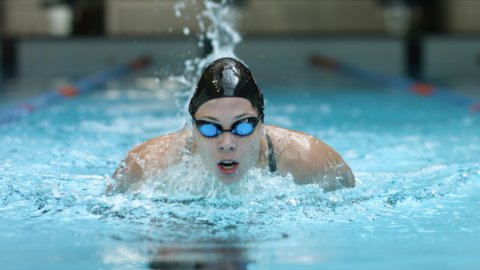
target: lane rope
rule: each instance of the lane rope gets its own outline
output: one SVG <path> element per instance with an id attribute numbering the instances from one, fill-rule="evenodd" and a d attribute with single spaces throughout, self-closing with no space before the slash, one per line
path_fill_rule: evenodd
<path id="1" fill-rule="evenodd" d="M 412 93 L 426 97 L 436 98 L 440 100 L 467 108 L 472 113 L 480 113 L 480 101 L 458 94 L 455 90 L 430 84 L 405 77 L 394 77 L 367 69 L 339 62 L 329 58 L 328 58 L 315 54 L 310 56 L 310 62 L 313 66 L 325 69 L 330 71 L 337 72 L 356 78 L 374 83 L 392 86 Z"/>
<path id="2" fill-rule="evenodd" d="M 142 56 L 126 64 L 91 75 L 76 81 L 69 85 L 65 85 L 53 90 L 48 91 L 41 95 L 19 102 L 19 104 L 10 108 L 0 111 L 0 125 L 16 121 L 32 113 L 57 102 L 75 97 L 79 95 L 85 94 L 98 89 L 108 81 L 114 79 L 119 78 L 128 74 L 142 69 L 150 65 L 152 62 L 151 58 L 147 56 Z"/>

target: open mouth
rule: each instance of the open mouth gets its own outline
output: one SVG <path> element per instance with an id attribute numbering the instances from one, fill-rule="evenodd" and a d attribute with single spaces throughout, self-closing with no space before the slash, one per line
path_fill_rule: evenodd
<path id="1" fill-rule="evenodd" d="M 229 175 L 232 174 L 236 173 L 237 169 L 238 169 L 239 163 L 235 161 L 229 160 L 226 160 L 219 162 L 218 165 L 217 165 L 221 173 Z"/>

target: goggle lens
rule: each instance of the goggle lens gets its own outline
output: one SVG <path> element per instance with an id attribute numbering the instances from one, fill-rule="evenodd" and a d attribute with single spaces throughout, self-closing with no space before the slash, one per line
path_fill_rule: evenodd
<path id="1" fill-rule="evenodd" d="M 211 123 L 206 123 L 198 126 L 198 129 L 201 134 L 206 137 L 214 137 L 218 135 L 221 131 L 219 130 L 217 126 Z"/>
<path id="2" fill-rule="evenodd" d="M 200 133 L 204 136 L 210 138 L 215 137 L 224 132 L 231 132 L 236 135 L 241 136 L 247 136 L 251 134 L 254 130 L 259 121 L 259 117 L 249 117 L 251 118 L 246 118 L 238 121 L 233 124 L 230 130 L 224 130 L 220 125 L 206 121 L 200 120 L 195 120 L 195 124 Z"/>
<path id="3" fill-rule="evenodd" d="M 255 127 L 253 123 L 249 122 L 242 122 L 233 128 L 232 133 L 236 134 L 240 136 L 246 136 L 252 133 Z"/>

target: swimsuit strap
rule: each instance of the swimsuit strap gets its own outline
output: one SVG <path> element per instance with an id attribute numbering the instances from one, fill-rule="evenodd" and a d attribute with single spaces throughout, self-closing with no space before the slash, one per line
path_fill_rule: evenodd
<path id="1" fill-rule="evenodd" d="M 269 137 L 267 133 L 266 136 L 266 137 L 268 145 L 268 155 L 269 169 L 272 173 L 276 171 L 277 170 L 275 154 L 274 152 L 273 145 L 270 138 Z"/>

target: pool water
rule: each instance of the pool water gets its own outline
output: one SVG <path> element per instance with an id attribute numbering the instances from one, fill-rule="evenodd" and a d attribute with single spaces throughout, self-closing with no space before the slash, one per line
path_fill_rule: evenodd
<path id="1" fill-rule="evenodd" d="M 358 187 L 325 193 L 316 185 L 296 186 L 287 178 L 254 171 L 243 189 L 214 195 L 203 194 L 156 192 L 147 185 L 141 192 L 105 196 L 105 189 L 111 175 L 128 150 L 145 140 L 181 128 L 187 115 L 179 111 L 178 90 L 167 88 L 146 90 L 110 87 L 106 90 L 69 100 L 37 112 L 16 123 L 0 126 L 0 263 L 3 269 L 388 269 L 476 269 L 480 262 L 480 136 L 479 117 L 455 106 L 392 90 L 374 87 L 267 87 L 263 88 L 266 96 L 266 123 L 306 132 L 320 138 L 337 150 L 352 168 L 358 181 Z M 193 180 L 179 177 L 178 182 Z"/>

